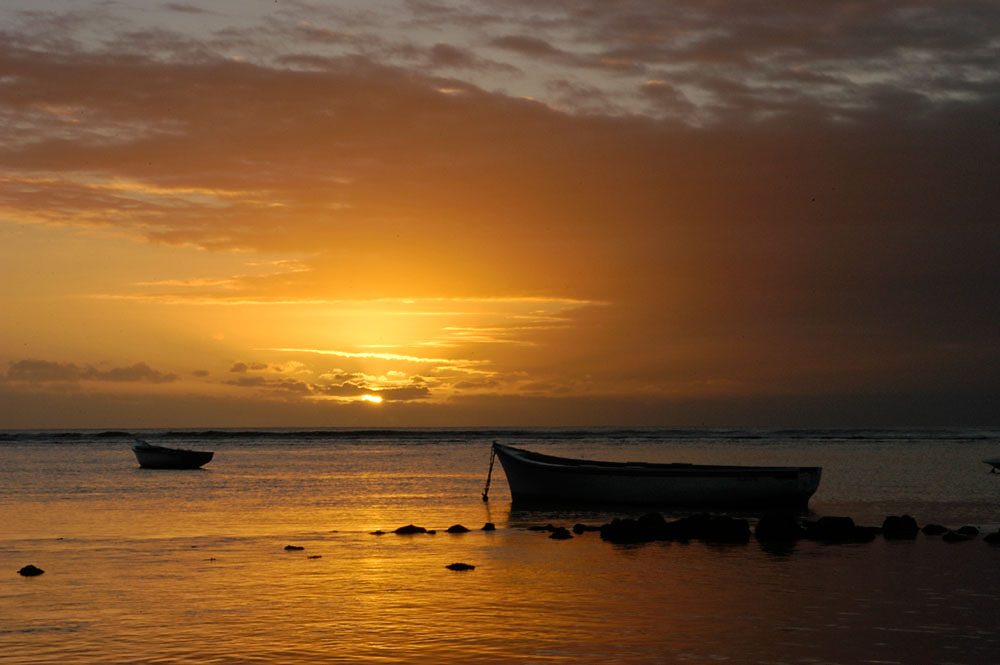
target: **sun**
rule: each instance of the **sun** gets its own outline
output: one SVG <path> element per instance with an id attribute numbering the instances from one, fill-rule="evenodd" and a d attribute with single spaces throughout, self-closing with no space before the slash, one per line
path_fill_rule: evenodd
<path id="1" fill-rule="evenodd" d="M 366 394 L 359 398 L 363 401 L 369 402 L 377 404 L 383 402 L 383 397 L 376 395 Z"/>

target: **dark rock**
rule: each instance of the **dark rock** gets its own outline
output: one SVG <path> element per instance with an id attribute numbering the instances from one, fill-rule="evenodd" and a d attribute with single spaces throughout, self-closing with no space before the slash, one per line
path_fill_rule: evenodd
<path id="1" fill-rule="evenodd" d="M 882 525 L 882 531 L 885 538 L 890 539 L 914 539 L 919 531 L 919 528 L 914 518 L 905 514 L 901 516 L 890 516 L 886 517 Z"/>
<path id="2" fill-rule="evenodd" d="M 45 571 L 37 567 L 32 564 L 29 564 L 19 569 L 18 574 L 22 576 L 29 577 L 37 576 L 43 574 Z"/>
<path id="3" fill-rule="evenodd" d="M 749 542 L 751 535 L 748 521 L 744 519 L 722 516 L 710 520 L 700 538 L 706 542 L 719 543 L 745 544 Z"/>
<path id="4" fill-rule="evenodd" d="M 638 527 L 647 534 L 647 540 L 665 540 L 670 538 L 668 531 L 668 523 L 660 513 L 654 512 L 643 514 L 637 521 Z"/>
<path id="5" fill-rule="evenodd" d="M 401 535 L 409 535 L 421 533 L 426 533 L 427 529 L 423 527 L 416 526 L 411 524 L 395 529 L 394 533 Z"/>
<path id="6" fill-rule="evenodd" d="M 949 531 L 942 536 L 942 541 L 950 543 L 956 543 L 969 541 L 974 538 L 970 535 L 969 535 L 953 531 Z"/>
<path id="7" fill-rule="evenodd" d="M 754 535 L 759 541 L 776 542 L 793 542 L 803 537 L 805 532 L 794 515 L 790 513 L 775 512 L 762 515 L 755 528 Z"/>
<path id="8" fill-rule="evenodd" d="M 486 522 L 483 526 L 481 530 L 486 531 L 495 531 L 496 527 L 494 523 L 490 522 Z"/>
<path id="9" fill-rule="evenodd" d="M 306 558 L 311 559 L 318 559 L 322 558 L 322 555 L 310 555 Z"/>
<path id="10" fill-rule="evenodd" d="M 580 523 L 573 525 L 572 532 L 578 535 L 588 532 L 599 532 L 601 528 L 600 526 L 587 525 Z"/>
<path id="11" fill-rule="evenodd" d="M 476 566 L 465 563 L 457 562 L 444 566 L 447 568 L 454 571 L 465 571 L 474 570 Z"/>
<path id="12" fill-rule="evenodd" d="M 983 538 L 984 542 L 988 543 L 992 545 L 1000 545 L 1000 529 L 999 531 L 988 534 Z"/>
<path id="13" fill-rule="evenodd" d="M 433 529 L 429 529 L 425 532 L 429 535 L 434 535 L 438 532 L 437 531 Z"/>
<path id="14" fill-rule="evenodd" d="M 300 551 L 306 549 L 302 546 L 290 545 L 286 545 L 284 548 L 285 551 Z"/>
<path id="15" fill-rule="evenodd" d="M 675 540 L 684 541 L 696 539 L 717 543 L 745 543 L 749 541 L 750 535 L 749 523 L 745 520 L 723 516 L 718 517 L 702 514 L 682 518 L 669 523 L 658 513 L 648 513 L 637 520 L 627 519 L 616 519 L 600 528 L 601 539 L 622 544 L 648 542 L 659 540 Z"/>
<path id="16" fill-rule="evenodd" d="M 631 544 L 644 542 L 648 542 L 654 539 L 651 535 L 640 527 L 638 520 L 626 518 L 614 518 L 611 522 L 603 525 L 600 530 L 600 539 L 617 544 Z"/>
<path id="17" fill-rule="evenodd" d="M 702 540 L 706 542 L 727 543 L 748 543 L 751 534 L 747 520 L 723 516 L 716 517 L 706 514 L 699 514 L 680 519 L 666 524 L 664 532 L 664 539 L 675 540 Z"/>
<path id="18" fill-rule="evenodd" d="M 959 528 L 957 531 L 959 534 L 971 537 L 979 536 L 979 529 L 973 526 L 966 525 Z"/>
<path id="19" fill-rule="evenodd" d="M 949 530 L 944 526 L 939 524 L 935 524 L 931 523 L 924 526 L 921 530 L 925 535 L 934 536 L 944 534 Z"/>
<path id="20" fill-rule="evenodd" d="M 542 531 L 551 532 L 559 528 L 550 523 L 545 525 L 532 525 L 526 528 L 531 531 Z"/>
<path id="21" fill-rule="evenodd" d="M 711 518 L 706 514 L 698 514 L 685 517 L 664 524 L 663 539 L 672 540 L 682 540 L 684 541 L 699 538 L 700 533 L 707 529 L 708 522 Z"/>
<path id="22" fill-rule="evenodd" d="M 569 530 L 563 527 L 560 527 L 554 530 L 553 530 L 549 537 L 551 539 L 561 540 L 572 539 L 573 537 Z"/>
<path id="23" fill-rule="evenodd" d="M 449 533 L 465 533 L 469 531 L 468 528 L 460 524 L 456 524 L 449 527 L 446 531 Z"/>
<path id="24" fill-rule="evenodd" d="M 384 534 L 386 533 L 381 530 L 377 530 L 372 532 L 371 531 L 371 535 L 379 535 L 377 536 L 386 535 Z"/>
<path id="25" fill-rule="evenodd" d="M 878 529 L 856 525 L 851 517 L 825 516 L 814 522 L 807 522 L 805 526 L 806 530 L 805 537 L 810 540 L 814 540 L 829 543 L 858 543 L 873 541 Z"/>

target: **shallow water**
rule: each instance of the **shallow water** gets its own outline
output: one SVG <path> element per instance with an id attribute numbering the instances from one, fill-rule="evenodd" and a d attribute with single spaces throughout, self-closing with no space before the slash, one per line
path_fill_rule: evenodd
<path id="1" fill-rule="evenodd" d="M 1000 474 L 990 474 L 981 459 L 997 456 L 1000 439 L 991 432 L 772 433 L 644 430 L 627 432 L 477 431 L 365 433 L 146 433 L 157 442 L 216 450 L 216 457 L 202 472 L 139 470 L 124 438 L 117 435 L 53 436 L 49 433 L 8 434 L 0 452 L 0 580 L 0 652 L 4 663 L 358 663 L 569 663 L 730 662 L 779 663 L 995 663 L 1000 641 L 997 625 L 1000 549 L 978 540 L 954 545 L 921 535 L 915 541 L 836 545 L 801 542 L 790 551 L 772 552 L 755 543 L 714 547 L 697 542 L 615 546 L 591 532 L 563 542 L 524 528 L 536 524 L 604 523 L 619 512 L 512 512 L 501 468 L 496 467 L 488 504 L 480 500 L 493 438 L 545 452 L 598 459 L 824 465 L 824 478 L 810 508 L 817 514 L 851 515 L 860 523 L 878 525 L 886 514 L 910 513 L 920 522 L 1000 527 Z M 436 535 L 371 535 L 410 523 L 439 530 Z M 14 571 L 31 562 L 47 571 L 38 578 L 22 578 Z M 472 572 L 450 572 L 444 565 L 457 561 L 474 564 Z M 474 529 L 466 534 L 443 533 L 454 522 Z M 495 533 L 478 530 L 486 520 L 497 524 Z"/>

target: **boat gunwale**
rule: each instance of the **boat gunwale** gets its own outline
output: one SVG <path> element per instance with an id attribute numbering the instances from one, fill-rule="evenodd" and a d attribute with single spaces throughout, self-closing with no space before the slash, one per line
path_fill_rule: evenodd
<path id="1" fill-rule="evenodd" d="M 822 466 L 765 466 L 711 465 L 684 463 L 621 462 L 568 458 L 544 454 L 497 443 L 493 443 L 494 448 L 519 462 L 543 468 L 547 471 L 565 473 L 588 473 L 597 475 L 668 476 L 708 476 L 759 477 L 768 476 L 783 477 L 822 473 Z"/>

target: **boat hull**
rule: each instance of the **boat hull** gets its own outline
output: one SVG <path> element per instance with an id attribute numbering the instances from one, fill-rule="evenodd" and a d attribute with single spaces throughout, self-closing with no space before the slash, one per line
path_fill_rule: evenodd
<path id="1" fill-rule="evenodd" d="M 143 445 L 136 444 L 132 449 L 141 468 L 156 469 L 195 469 L 200 468 L 209 462 L 214 457 L 214 452 L 166 448 L 161 446 Z"/>
<path id="2" fill-rule="evenodd" d="M 819 486 L 821 467 L 764 467 L 598 462 L 548 456 L 494 443 L 494 448 L 506 475 L 514 504 L 519 506 L 544 504 L 593 505 L 622 504 L 741 509 L 780 508 L 803 510 Z"/>

